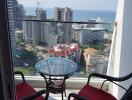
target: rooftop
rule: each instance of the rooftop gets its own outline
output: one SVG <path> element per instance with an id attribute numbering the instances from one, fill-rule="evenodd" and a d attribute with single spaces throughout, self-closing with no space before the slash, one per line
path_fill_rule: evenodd
<path id="1" fill-rule="evenodd" d="M 83 50 L 86 52 L 84 53 L 90 55 L 96 52 L 96 51 L 98 51 L 93 48 L 88 48 Z"/>

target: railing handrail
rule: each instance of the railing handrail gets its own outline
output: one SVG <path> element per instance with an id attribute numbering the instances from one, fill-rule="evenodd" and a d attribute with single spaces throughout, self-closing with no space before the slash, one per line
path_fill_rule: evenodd
<path id="1" fill-rule="evenodd" d="M 25 18 L 21 19 L 13 18 L 13 20 L 24 21 L 30 21 L 43 22 L 48 22 L 61 23 L 71 23 L 84 24 L 113 24 L 109 22 L 97 22 L 83 21 L 62 21 L 48 20 L 44 20 L 30 19 L 23 19 Z"/>

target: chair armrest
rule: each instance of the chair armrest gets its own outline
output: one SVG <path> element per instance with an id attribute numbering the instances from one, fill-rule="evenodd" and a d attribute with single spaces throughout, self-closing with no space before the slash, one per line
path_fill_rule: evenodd
<path id="1" fill-rule="evenodd" d="M 132 77 L 132 73 L 129 74 L 125 76 L 117 78 L 118 77 L 113 77 L 105 75 L 94 73 L 93 73 L 89 75 L 87 84 L 89 84 L 91 77 L 93 77 L 93 76 L 101 78 L 106 79 L 112 82 L 113 81 L 118 81 L 116 82 L 124 81 Z"/>
<path id="2" fill-rule="evenodd" d="M 41 90 L 34 94 L 26 97 L 22 98 L 22 100 L 33 100 L 38 97 L 43 95 L 44 94 L 48 92 L 44 89 L 45 90 Z"/>
<path id="3" fill-rule="evenodd" d="M 122 97 L 120 100 L 131 100 L 132 98 L 132 84 L 131 84 L 127 91 Z"/>
<path id="4" fill-rule="evenodd" d="M 21 75 L 23 82 L 25 82 L 25 78 L 23 73 L 20 71 L 16 71 L 15 70 L 14 75 L 20 74 L 18 75 Z"/>
<path id="5" fill-rule="evenodd" d="M 68 100 L 70 100 L 71 97 L 73 97 L 77 99 L 78 100 L 90 100 L 86 98 L 79 95 L 80 94 L 70 93 L 68 97 Z"/>

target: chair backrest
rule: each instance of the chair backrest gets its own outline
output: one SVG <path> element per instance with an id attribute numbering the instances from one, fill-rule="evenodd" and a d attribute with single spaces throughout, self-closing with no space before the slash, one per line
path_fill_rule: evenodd
<path id="1" fill-rule="evenodd" d="M 121 99 L 122 100 L 132 100 L 132 83 L 131 85 L 127 91 Z"/>

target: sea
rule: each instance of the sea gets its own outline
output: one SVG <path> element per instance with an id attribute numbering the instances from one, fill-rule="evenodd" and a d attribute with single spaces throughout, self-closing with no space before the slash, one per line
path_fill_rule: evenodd
<path id="1" fill-rule="evenodd" d="M 104 28 L 108 29 L 108 32 L 109 30 L 112 34 L 113 28 L 113 24 L 115 21 L 116 12 L 114 11 L 102 11 L 88 10 L 84 10 L 76 9 L 74 10 L 73 11 L 73 21 L 88 21 L 90 19 L 97 19 L 95 18 L 99 17 L 103 19 L 103 22 L 107 23 L 111 23 L 108 25 L 109 24 L 105 25 L 104 24 Z M 54 9 L 50 8 L 46 8 L 43 10 L 46 10 L 47 18 L 49 19 L 53 19 L 54 17 Z M 26 9 L 25 7 L 26 15 L 34 15 L 35 17 L 35 8 L 27 7 Z"/>
<path id="2" fill-rule="evenodd" d="M 115 11 L 102 11 L 88 10 L 79 10 L 75 9 L 74 11 L 73 9 L 73 21 L 87 21 L 89 19 L 96 19 L 97 17 L 101 17 L 102 18 L 104 22 L 113 23 L 115 21 L 115 17 L 116 13 Z M 47 16 L 48 19 L 53 18 L 54 18 L 54 9 L 50 8 L 46 8 L 43 10 L 46 10 Z M 25 8 L 26 14 L 27 15 L 35 15 L 35 8 L 27 7 Z"/>

